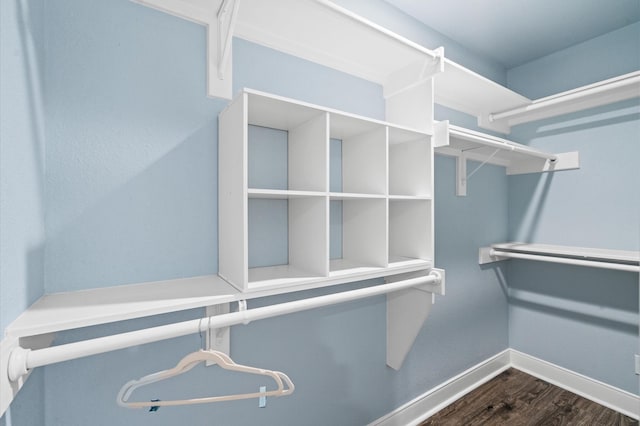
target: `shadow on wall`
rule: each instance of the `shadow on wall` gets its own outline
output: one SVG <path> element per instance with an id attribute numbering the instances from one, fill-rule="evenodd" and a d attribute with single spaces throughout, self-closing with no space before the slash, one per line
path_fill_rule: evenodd
<path id="1" fill-rule="evenodd" d="M 553 264 L 530 261 L 508 260 L 508 275 L 519 277 L 507 286 L 501 273 L 495 272 L 498 277 L 508 289 L 509 301 L 512 306 L 521 307 L 554 316 L 559 316 L 569 319 L 619 331 L 637 336 L 639 331 L 638 317 L 639 301 L 637 275 L 633 273 L 578 266 Z"/>
<path id="2" fill-rule="evenodd" d="M 544 210 L 549 192 L 554 178 L 555 173 L 540 173 L 538 174 L 529 174 L 520 178 L 517 194 L 510 190 L 510 210 L 520 214 L 509 214 L 509 228 L 512 232 L 509 233 L 514 241 L 527 243 L 534 242 L 540 219 Z"/>
<path id="3" fill-rule="evenodd" d="M 518 138 L 524 141 L 530 141 L 536 138 L 541 138 L 612 126 L 618 124 L 640 120 L 640 112 L 638 112 L 639 101 L 636 99 L 600 106 L 597 110 L 590 109 L 566 115 L 562 115 L 545 119 L 542 125 L 538 122 L 535 122 L 519 125 L 517 130 Z"/>
<path id="4" fill-rule="evenodd" d="M 217 125 L 215 119 L 207 122 L 150 167 L 141 171 L 133 178 L 109 193 L 91 207 L 80 212 L 79 216 L 73 218 L 58 232 L 47 237 L 47 291 L 68 291 L 130 283 L 211 274 L 217 272 Z"/>

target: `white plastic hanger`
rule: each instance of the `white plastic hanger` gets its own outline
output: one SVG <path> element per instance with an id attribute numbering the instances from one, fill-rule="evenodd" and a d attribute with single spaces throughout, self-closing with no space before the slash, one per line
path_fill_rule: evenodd
<path id="1" fill-rule="evenodd" d="M 200 350 L 186 356 L 173 368 L 148 375 L 136 380 L 132 380 L 125 384 L 120 390 L 117 397 L 117 403 L 121 406 L 131 408 L 137 408 L 184 405 L 217 402 L 273 396 L 281 396 L 290 395 L 295 389 L 294 385 L 287 375 L 281 372 L 240 365 L 234 362 L 224 353 L 212 350 Z M 223 369 L 271 377 L 277 383 L 277 389 L 269 391 L 250 393 L 207 397 L 180 400 L 154 401 L 127 402 L 133 392 L 137 388 L 182 374 L 190 370 L 200 363 L 205 361 L 214 362 Z M 285 390 L 283 383 L 283 379 L 287 386 Z"/>

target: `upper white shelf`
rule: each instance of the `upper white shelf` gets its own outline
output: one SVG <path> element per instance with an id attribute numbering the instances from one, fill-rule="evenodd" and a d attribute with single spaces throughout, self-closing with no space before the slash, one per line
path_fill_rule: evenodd
<path id="1" fill-rule="evenodd" d="M 398 35 L 327 0 L 242 0 L 235 29 L 234 35 L 252 42 L 291 54 L 383 85 L 387 98 L 422 79 L 429 78 L 442 68 L 442 52 L 431 50 Z"/>
<path id="2" fill-rule="evenodd" d="M 477 169 L 468 174 L 466 170 L 466 160 L 480 161 L 482 166 L 487 163 L 505 167 L 507 175 L 517 174 L 547 172 L 579 168 L 579 157 L 578 152 L 556 153 L 548 153 L 504 139 L 449 124 L 447 120 L 435 124 L 435 153 L 457 157 L 457 195 L 466 195 L 466 189 L 467 181 Z"/>
<path id="3" fill-rule="evenodd" d="M 530 104 L 531 100 L 446 58 L 445 61 L 444 72 L 434 76 L 435 88 L 435 102 L 445 106 L 468 114 L 477 117 L 479 126 L 504 133 L 508 133 L 509 129 L 501 123 L 493 123 L 489 121 L 489 116 L 496 111 L 502 111 Z"/>
<path id="4" fill-rule="evenodd" d="M 489 115 L 488 119 L 490 124 L 496 124 L 510 127 L 515 125 L 587 109 L 633 98 L 640 97 L 640 70 L 623 75 L 536 100 L 524 105 L 513 108 L 494 108 L 494 112 Z"/>
<path id="5" fill-rule="evenodd" d="M 484 264 L 511 258 L 558 263 L 635 272 L 640 272 L 640 251 L 631 251 L 578 247 L 538 244 L 514 243 L 503 243 L 495 244 L 490 247 L 481 248 L 479 254 L 479 264 Z"/>

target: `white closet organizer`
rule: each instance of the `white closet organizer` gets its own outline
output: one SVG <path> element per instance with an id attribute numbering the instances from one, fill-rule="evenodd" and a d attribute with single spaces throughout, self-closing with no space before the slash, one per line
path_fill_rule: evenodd
<path id="1" fill-rule="evenodd" d="M 431 134 L 252 90 L 245 89 L 219 116 L 219 275 L 242 291 L 254 291 L 267 288 L 313 284 L 326 285 L 428 269 L 433 266 L 433 179 Z M 274 255 L 276 264 L 257 264 L 252 253 L 264 247 Z"/>
<path id="2" fill-rule="evenodd" d="M 577 151 L 557 154 L 545 152 L 504 139 L 449 124 L 447 120 L 436 124 L 434 141 L 435 153 L 456 157 L 457 161 L 456 193 L 460 196 L 466 195 L 467 181 L 479 168 L 488 163 L 505 167 L 508 175 L 516 174 L 546 172 L 575 169 L 579 168 L 579 155 Z M 482 162 L 477 168 L 467 174 L 467 159 Z"/>

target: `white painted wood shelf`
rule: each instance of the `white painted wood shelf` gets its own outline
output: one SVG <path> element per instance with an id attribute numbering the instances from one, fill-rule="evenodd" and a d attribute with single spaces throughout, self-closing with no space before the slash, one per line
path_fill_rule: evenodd
<path id="1" fill-rule="evenodd" d="M 509 133 L 510 129 L 502 123 L 489 121 L 489 117 L 493 112 L 508 110 L 530 104 L 531 100 L 483 76 L 448 59 L 445 59 L 444 71 L 434 76 L 435 89 L 434 94 L 436 103 L 468 114 L 477 118 L 480 127 L 504 133 Z"/>
<path id="2" fill-rule="evenodd" d="M 508 175 L 559 171 L 579 168 L 579 152 L 556 153 L 548 153 L 501 138 L 449 124 L 447 120 L 435 124 L 435 153 L 450 156 L 457 157 L 457 178 L 456 193 L 460 196 L 466 195 L 468 179 L 484 164 L 491 164 L 505 167 Z M 467 173 L 467 160 L 474 160 L 482 163 L 475 171 Z"/>
<path id="3" fill-rule="evenodd" d="M 331 285 L 433 268 L 433 150 L 430 133 L 359 116 L 249 89 L 245 89 L 220 115 L 219 158 L 219 182 L 220 276 L 242 291 L 310 285 Z M 275 250 L 281 250 L 280 263 L 252 264 L 252 250 L 265 242 L 256 235 L 272 235 L 274 240 L 266 242 Z M 331 256 L 330 247 L 341 246 L 338 258 Z M 334 208 L 339 208 L 339 215 L 329 213 Z M 335 142 L 339 143 L 339 149 L 331 150 Z M 260 199 L 275 203 L 259 204 Z"/>
<path id="4" fill-rule="evenodd" d="M 553 95 L 535 100 L 514 108 L 504 108 L 494 107 L 494 112 L 488 116 L 489 123 L 498 125 L 506 128 L 521 124 L 605 105 L 629 99 L 640 97 L 640 71 L 633 72 Z"/>
<path id="5" fill-rule="evenodd" d="M 47 294 L 41 297 L 6 328 L 5 335 L 14 338 L 29 337 L 86 327 L 198 308 L 220 305 L 234 302 L 290 293 L 292 288 L 273 288 L 242 292 L 237 289 L 216 275 L 203 276 L 99 288 L 70 292 Z M 353 281 L 353 265 L 342 266 L 344 273 L 337 271 L 332 280 L 318 280 L 296 285 L 295 291 L 308 290 Z M 424 269 L 424 264 L 414 259 L 394 259 L 408 271 Z M 375 268 L 364 269 L 363 275 L 389 275 L 387 270 L 382 274 Z M 401 274 L 393 276 L 403 277 L 403 268 L 398 268 Z"/>
<path id="6" fill-rule="evenodd" d="M 514 243 L 503 243 L 481 248 L 479 252 L 479 264 L 485 264 L 512 258 L 519 259 L 585 266 L 598 268 L 619 270 L 631 272 L 640 272 L 640 251 L 632 251 L 579 247 L 538 244 Z"/>

